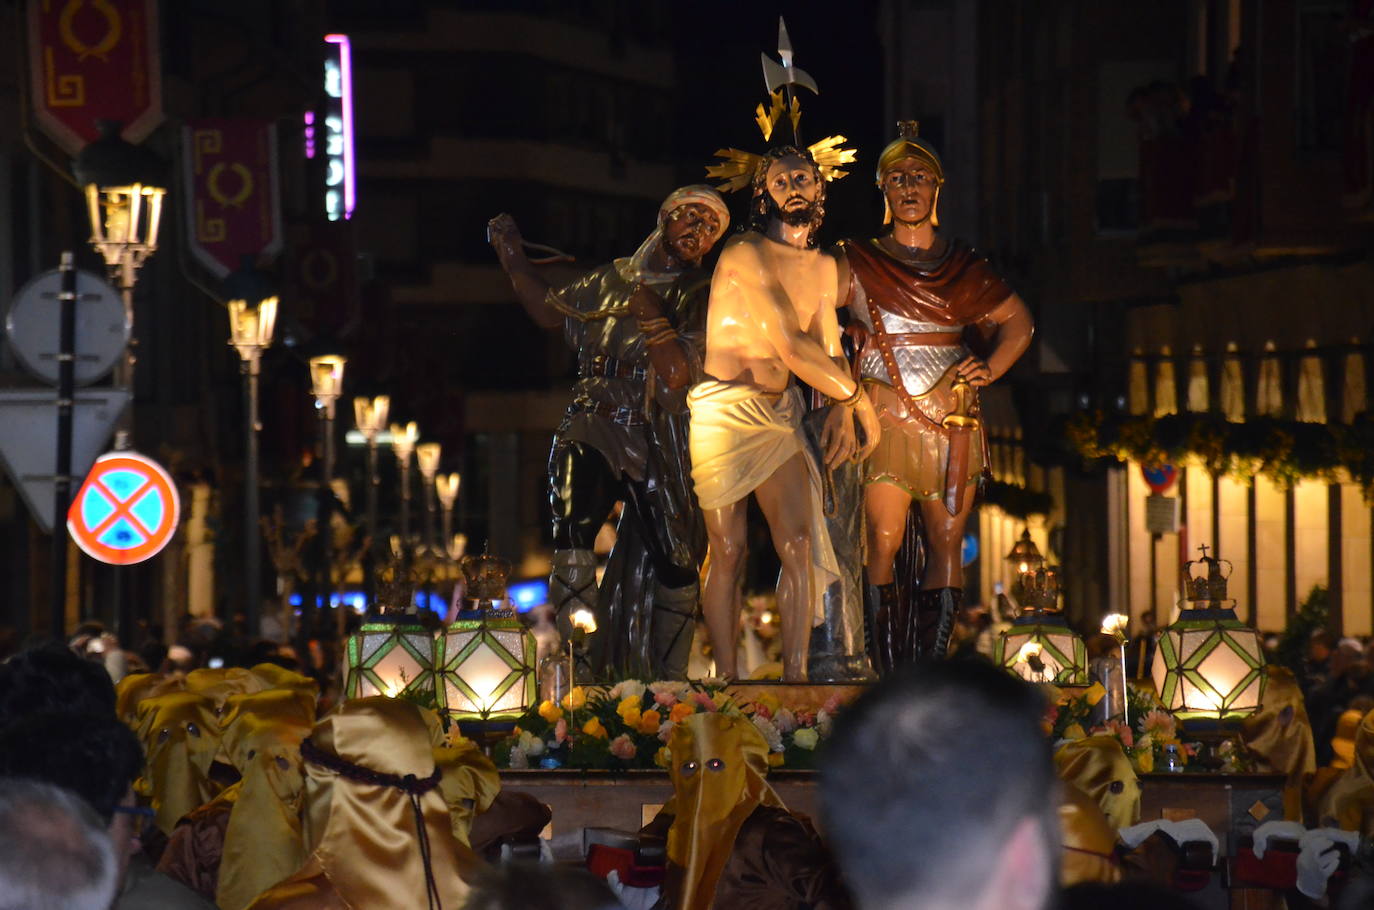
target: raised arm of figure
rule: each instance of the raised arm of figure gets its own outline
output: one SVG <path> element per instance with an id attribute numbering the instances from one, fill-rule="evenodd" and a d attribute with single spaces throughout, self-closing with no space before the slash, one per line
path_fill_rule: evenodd
<path id="1" fill-rule="evenodd" d="M 957 373 L 975 387 L 985 386 L 1004 375 L 1029 346 L 1034 332 L 1034 324 L 1028 309 L 1019 296 L 1013 294 L 994 309 L 978 324 L 978 328 L 986 333 L 992 349 L 986 361 L 971 356 L 958 364 Z"/>
<path id="2" fill-rule="evenodd" d="M 562 326 L 564 317 L 546 302 L 550 286 L 538 273 L 528 259 L 522 247 L 520 231 L 512 216 L 503 212 L 491 219 L 488 224 L 488 238 L 511 282 L 518 300 L 534 322 L 544 328 L 554 329 Z"/>

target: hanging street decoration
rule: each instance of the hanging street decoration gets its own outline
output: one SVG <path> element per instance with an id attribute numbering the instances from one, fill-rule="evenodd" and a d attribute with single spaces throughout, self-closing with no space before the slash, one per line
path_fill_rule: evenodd
<path id="1" fill-rule="evenodd" d="M 272 258 L 283 246 L 279 199 L 276 133 L 271 121 L 242 118 L 209 118 L 189 121 L 183 131 L 183 151 L 187 228 L 193 257 L 220 279 L 239 267 L 243 256 Z"/>

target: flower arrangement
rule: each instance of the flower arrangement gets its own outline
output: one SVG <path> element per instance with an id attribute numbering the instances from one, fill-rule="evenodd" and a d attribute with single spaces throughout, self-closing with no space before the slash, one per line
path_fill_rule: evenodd
<path id="1" fill-rule="evenodd" d="M 769 767 L 813 768 L 815 750 L 828 735 L 839 707 L 837 698 L 814 710 L 792 710 L 781 706 L 775 697 L 765 692 L 754 701 L 740 704 L 726 693 L 723 680 L 706 679 L 696 682 L 659 681 L 647 683 L 629 678 L 603 690 L 575 687 L 557 704 L 546 700 L 520 718 L 511 734 L 494 746 L 497 766 L 520 770 L 533 767 L 618 770 L 668 768 L 667 740 L 674 726 L 695 713 L 717 712 L 748 717 L 769 744 Z"/>
<path id="2" fill-rule="evenodd" d="M 1070 693 L 1055 689 L 1051 693 L 1052 699 L 1045 718 L 1046 731 L 1054 743 L 1104 734 L 1116 737 L 1138 773 L 1151 773 L 1162 759 L 1166 748 L 1173 744 L 1185 766 L 1198 755 L 1198 744 L 1181 741 L 1183 731 L 1179 721 L 1160 707 L 1153 694 L 1131 688 L 1128 695 L 1129 715 L 1137 720 L 1129 725 L 1119 719 L 1108 719 L 1104 724 L 1090 725 L 1094 708 L 1107 693 L 1100 683 L 1095 683 L 1080 693 Z"/>

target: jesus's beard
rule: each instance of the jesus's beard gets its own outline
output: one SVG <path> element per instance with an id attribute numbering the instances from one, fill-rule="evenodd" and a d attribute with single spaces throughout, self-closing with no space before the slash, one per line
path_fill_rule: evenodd
<path id="1" fill-rule="evenodd" d="M 816 210 L 816 202 L 803 200 L 807 203 L 803 206 L 788 210 L 779 207 L 771 194 L 768 194 L 768 213 L 770 218 L 775 218 L 788 226 L 795 227 L 805 226 L 812 223 Z"/>

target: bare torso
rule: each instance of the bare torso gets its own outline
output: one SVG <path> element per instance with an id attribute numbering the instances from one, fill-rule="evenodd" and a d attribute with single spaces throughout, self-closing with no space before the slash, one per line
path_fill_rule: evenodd
<path id="1" fill-rule="evenodd" d="M 841 355 L 835 305 L 838 288 L 837 259 L 828 252 L 817 249 L 799 249 L 750 231 L 733 239 L 726 244 L 713 276 L 707 318 L 705 373 L 718 380 L 746 383 L 775 393 L 786 388 L 792 374 L 770 336 L 780 328 L 775 323 L 780 308 L 787 307 L 795 317 L 795 325 L 833 357 Z"/>

